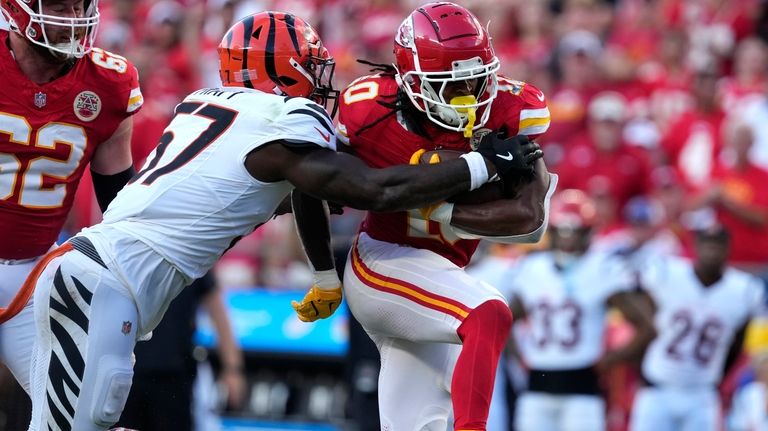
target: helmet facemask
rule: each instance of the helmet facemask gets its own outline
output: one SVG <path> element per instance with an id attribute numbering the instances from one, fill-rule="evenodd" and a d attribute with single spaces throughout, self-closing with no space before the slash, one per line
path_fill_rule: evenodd
<path id="1" fill-rule="evenodd" d="M 500 67 L 498 59 L 494 57 L 492 61 L 486 64 L 478 57 L 465 60 L 459 60 L 452 62 L 452 70 L 447 72 L 431 72 L 417 71 L 410 71 L 398 76 L 406 93 L 417 108 L 425 113 L 430 121 L 448 130 L 464 132 L 465 136 L 470 137 L 473 131 L 483 126 L 487 121 L 490 115 L 492 102 L 497 96 L 497 82 L 496 73 Z M 445 93 L 446 88 L 452 83 L 471 80 L 477 81 L 472 94 L 448 99 Z M 482 109 L 482 113 L 478 122 L 476 113 Z"/>
<path id="2" fill-rule="evenodd" d="M 29 21 L 25 27 L 23 22 L 18 22 L 8 13 L 3 9 L 11 29 L 27 38 L 30 42 L 48 49 L 54 55 L 58 57 L 74 58 L 80 58 L 89 53 L 93 46 L 100 17 L 97 4 L 99 0 L 92 0 L 84 2 L 84 12 L 83 17 L 66 17 L 47 14 L 43 14 L 43 0 L 37 0 L 37 12 L 27 4 L 35 1 L 33 0 L 15 1 L 15 5 L 21 8 L 23 12 L 29 16 Z M 67 42 L 59 42 L 50 39 L 50 33 L 56 33 L 62 30 L 69 33 Z"/>
<path id="3" fill-rule="evenodd" d="M 339 90 L 334 89 L 333 84 L 333 77 L 336 65 L 335 60 L 327 55 L 321 56 L 317 56 L 311 55 L 306 68 L 311 75 L 314 86 L 314 91 L 308 96 L 329 111 L 331 118 L 335 116 L 338 106 Z M 332 102 L 330 111 L 328 107 L 329 101 Z M 323 52 L 327 53 L 324 47 Z"/>

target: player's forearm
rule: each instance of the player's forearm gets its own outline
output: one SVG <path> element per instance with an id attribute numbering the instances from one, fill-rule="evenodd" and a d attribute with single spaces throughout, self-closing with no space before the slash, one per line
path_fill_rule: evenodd
<path id="1" fill-rule="evenodd" d="M 521 235 L 532 232 L 543 223 L 544 213 L 543 204 L 525 203 L 512 199 L 472 205 L 464 204 L 456 204 L 453 209 L 450 225 L 472 234 L 486 236 L 498 236 Z"/>
<path id="2" fill-rule="evenodd" d="M 544 223 L 545 215 L 545 201 L 551 178 L 543 161 L 539 160 L 536 166 L 536 173 L 533 181 L 523 185 L 518 190 L 518 194 L 515 198 L 473 205 L 463 204 L 456 204 L 453 209 L 451 220 L 451 225 L 473 234 L 487 236 L 498 236 L 523 235 L 534 231 Z"/>
<path id="3" fill-rule="evenodd" d="M 370 170 L 360 177 L 340 177 L 338 187 L 344 199 L 332 199 L 335 201 L 357 209 L 381 212 L 398 211 L 421 207 L 444 200 L 453 195 L 470 189 L 471 180 L 467 164 L 462 160 L 454 160 L 449 162 L 428 166 L 396 166 L 384 169 Z M 349 187 L 349 181 L 355 182 L 357 187 Z"/>
<path id="4" fill-rule="evenodd" d="M 315 271 L 333 270 L 335 266 L 331 248 L 331 239 L 329 221 L 329 214 L 322 200 L 317 199 L 298 191 L 294 190 L 291 195 L 293 211 L 298 234 L 310 264 Z"/>

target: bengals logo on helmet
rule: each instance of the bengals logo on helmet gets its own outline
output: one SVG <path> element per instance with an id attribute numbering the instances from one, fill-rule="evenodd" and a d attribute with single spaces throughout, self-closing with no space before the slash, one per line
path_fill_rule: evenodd
<path id="1" fill-rule="evenodd" d="M 325 106 L 329 100 L 337 99 L 338 93 L 332 86 L 332 79 L 335 63 L 327 49 L 323 45 L 317 32 L 307 23 L 300 18 L 288 13 L 268 11 L 247 16 L 232 26 L 223 38 L 218 48 L 220 64 L 220 77 L 224 85 L 251 88 L 280 95 L 312 98 Z"/>

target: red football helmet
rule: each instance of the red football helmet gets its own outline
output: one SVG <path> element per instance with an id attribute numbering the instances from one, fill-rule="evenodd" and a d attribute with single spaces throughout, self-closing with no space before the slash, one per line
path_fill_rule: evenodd
<path id="1" fill-rule="evenodd" d="M 588 229 L 595 225 L 596 209 L 592 199 L 581 190 L 573 189 L 566 189 L 555 194 L 552 198 L 550 203 L 549 226 L 556 229 L 565 229 L 569 230 Z"/>
<path id="2" fill-rule="evenodd" d="M 489 118 L 492 103 L 497 93 L 496 73 L 501 65 L 492 48 L 490 36 L 473 14 L 463 7 L 450 2 L 436 2 L 423 5 L 411 13 L 401 24 L 395 37 L 394 49 L 398 82 L 417 108 L 425 113 L 431 121 L 446 129 L 465 132 L 465 136 L 471 136 L 472 130 L 482 127 Z M 460 81 L 465 81 L 473 94 L 446 100 L 446 87 Z M 475 121 L 477 110 L 484 108 L 479 121 Z"/>
<path id="3" fill-rule="evenodd" d="M 33 43 L 44 47 L 55 53 L 63 54 L 69 57 L 82 57 L 92 49 L 100 17 L 98 7 L 98 0 L 85 0 L 82 16 L 57 15 L 50 13 L 44 13 L 43 0 L 0 0 L 0 10 L 7 21 L 11 30 L 22 35 Z M 63 42 L 49 39 L 51 30 L 67 30 L 70 40 Z"/>
<path id="4" fill-rule="evenodd" d="M 339 92 L 333 88 L 332 81 L 335 63 L 316 32 L 308 23 L 290 13 L 267 11 L 250 15 L 235 23 L 224 36 L 218 48 L 220 64 L 220 76 L 224 86 L 252 88 L 275 94 L 310 98 L 327 107 L 328 100 L 334 100 L 331 116 L 335 114 L 337 100 Z"/>

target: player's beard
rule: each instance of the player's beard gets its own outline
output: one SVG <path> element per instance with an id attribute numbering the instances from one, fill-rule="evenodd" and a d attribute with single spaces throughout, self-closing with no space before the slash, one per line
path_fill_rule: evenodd
<path id="1" fill-rule="evenodd" d="M 28 42 L 34 51 L 47 63 L 54 68 L 59 68 L 66 70 L 73 65 L 76 59 L 74 56 L 69 55 L 52 50 L 44 46 L 38 45 L 32 42 Z"/>
<path id="2" fill-rule="evenodd" d="M 64 71 L 67 71 L 73 65 L 77 58 L 74 55 L 62 53 L 37 44 L 31 43 L 30 43 L 37 54 L 41 56 L 46 62 L 55 68 L 60 68 Z M 84 30 L 76 30 L 75 35 L 78 39 L 76 40 L 82 40 L 82 37 Z M 61 44 L 66 43 L 66 41 L 59 43 Z M 52 36 L 49 40 L 54 40 Z M 67 36 L 66 39 L 70 39 Z"/>

